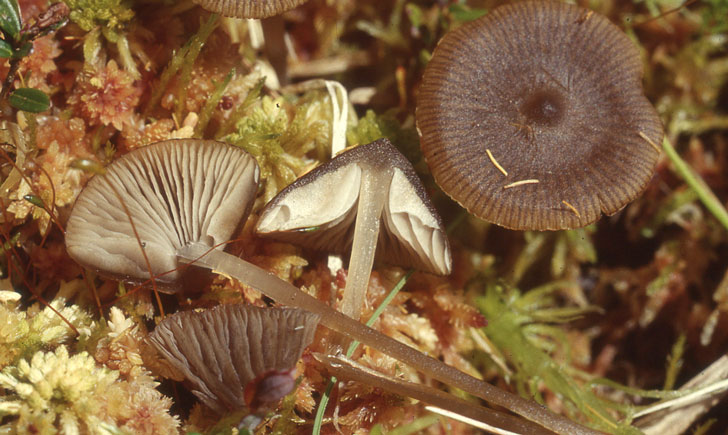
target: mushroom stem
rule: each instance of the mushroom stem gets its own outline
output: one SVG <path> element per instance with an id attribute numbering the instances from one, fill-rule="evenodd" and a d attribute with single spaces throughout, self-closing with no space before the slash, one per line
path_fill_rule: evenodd
<path id="1" fill-rule="evenodd" d="M 347 278 L 341 308 L 341 312 L 355 320 L 359 320 L 367 291 L 369 279 L 373 265 L 378 238 L 382 211 L 387 198 L 394 170 L 379 171 L 364 167 L 362 171 L 356 218 Z"/>
<path id="2" fill-rule="evenodd" d="M 285 23 L 281 15 L 277 15 L 261 20 L 265 43 L 264 50 L 266 56 L 277 75 L 279 85 L 286 85 L 289 81 L 287 69 L 287 61 L 288 54 L 285 43 Z"/>
<path id="3" fill-rule="evenodd" d="M 479 380 L 361 323 L 335 310 L 328 305 L 301 291 L 291 284 L 260 268 L 237 257 L 196 242 L 182 248 L 177 252 L 178 258 L 201 267 L 206 267 L 255 288 L 279 303 L 300 308 L 319 315 L 321 324 L 352 339 L 359 341 L 415 368 L 423 373 L 444 383 L 463 390 L 492 404 L 505 408 L 558 433 L 571 434 L 596 434 L 599 433 L 576 423 L 563 416 L 557 415 L 537 403 L 518 396 Z"/>
<path id="4" fill-rule="evenodd" d="M 328 369 L 331 374 L 339 379 L 347 379 L 373 386 L 406 397 L 410 397 L 488 426 L 488 428 L 478 424 L 478 428 L 486 430 L 496 428 L 515 433 L 536 435 L 554 433 L 541 426 L 525 419 L 520 418 L 498 411 L 489 409 L 427 385 L 417 384 L 393 377 L 387 376 L 340 356 L 332 356 L 316 353 L 312 355 Z"/>

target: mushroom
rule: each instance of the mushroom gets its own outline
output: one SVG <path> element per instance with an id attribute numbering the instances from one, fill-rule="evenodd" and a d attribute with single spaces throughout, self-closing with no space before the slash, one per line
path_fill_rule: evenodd
<path id="1" fill-rule="evenodd" d="M 275 404 L 295 387 L 294 368 L 304 349 L 312 342 L 319 317 L 297 308 L 263 308 L 241 304 L 225 304 L 203 312 L 189 311 L 177 313 L 164 319 L 149 336 L 150 340 L 159 353 L 178 369 L 193 386 L 193 393 L 206 405 L 220 414 L 245 409 L 262 411 Z"/>
<path id="2" fill-rule="evenodd" d="M 380 351 L 442 382 L 465 391 L 498 406 L 504 407 L 546 427 L 568 433 L 588 433 L 589 430 L 530 401 L 483 382 L 363 324 L 345 315 L 269 272 L 216 248 L 246 216 L 257 191 L 258 168 L 251 156 L 241 149 L 220 142 L 197 140 L 169 140 L 146 146 L 122 156 L 107 167 L 105 173 L 96 175 L 78 196 L 67 225 L 66 244 L 70 255 L 84 266 L 129 280 L 163 279 L 173 285 L 178 260 L 216 271 L 257 289 L 280 304 L 296 307 L 320 316 L 320 323 L 328 328 Z"/>
<path id="3" fill-rule="evenodd" d="M 596 221 L 602 213 L 609 215 L 621 209 L 644 189 L 652 176 L 660 151 L 654 144 L 662 142 L 663 130 L 660 119 L 641 89 L 642 66 L 638 49 L 622 31 L 605 17 L 584 8 L 556 1 L 524 1 L 497 7 L 484 17 L 466 24 L 445 35 L 438 45 L 425 71 L 419 94 L 416 115 L 423 153 L 436 181 L 445 192 L 476 216 L 511 229 L 553 230 L 580 227 Z"/>
<path id="4" fill-rule="evenodd" d="M 256 228 L 257 233 L 322 251 L 342 253 L 351 250 L 348 278 L 344 290 L 341 312 L 358 320 L 363 306 L 376 251 L 382 259 L 389 263 L 443 275 L 451 273 L 451 258 L 448 240 L 440 220 L 411 164 L 387 139 L 381 139 L 369 144 L 356 147 L 340 154 L 329 162 L 306 174 L 284 189 L 268 203 L 262 212 Z"/>
<path id="5" fill-rule="evenodd" d="M 232 146 L 212 141 L 182 139 L 165 141 L 129 152 L 109 166 L 105 174 L 91 179 L 76 201 L 66 229 L 66 246 L 71 257 L 82 265 L 105 275 L 134 282 L 144 282 L 153 277 L 165 289 L 173 289 L 183 277 L 177 266 L 177 251 L 189 243 L 197 242 L 212 247 L 228 241 L 249 212 L 257 192 L 259 169 L 253 157 Z"/>
<path id="6" fill-rule="evenodd" d="M 308 0 L 194 0 L 192 1 L 208 11 L 220 14 L 227 17 L 261 20 L 263 39 L 266 41 L 264 49 L 266 57 L 275 71 L 277 80 L 272 80 L 276 84 L 288 84 L 288 76 L 287 66 L 288 58 L 288 51 L 285 41 L 285 23 L 280 14 L 296 7 L 306 2 Z M 254 29 L 261 29 L 256 24 Z M 271 84 L 270 78 L 267 84 Z"/>
<path id="7" fill-rule="evenodd" d="M 306 2 L 308 0 L 192 0 L 208 11 L 219 13 L 223 16 L 241 18 L 253 18 L 258 19 L 265 18 L 280 14 L 286 11 L 294 8 Z"/>

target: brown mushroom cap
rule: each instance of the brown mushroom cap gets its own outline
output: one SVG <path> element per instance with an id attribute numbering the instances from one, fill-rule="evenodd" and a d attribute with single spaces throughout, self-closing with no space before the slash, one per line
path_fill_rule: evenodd
<path id="1" fill-rule="evenodd" d="M 660 151 L 653 145 L 661 143 L 663 131 L 659 116 L 644 95 L 641 87 L 642 67 L 638 49 L 622 31 L 603 16 L 583 8 L 555 1 L 526 1 L 498 7 L 485 16 L 448 33 L 439 43 L 424 74 L 416 114 L 423 152 L 437 182 L 443 190 L 472 213 L 488 221 L 513 229 L 554 230 L 584 226 L 597 220 L 601 213 L 613 214 L 639 195 L 652 176 Z"/>
<path id="2" fill-rule="evenodd" d="M 241 18 L 252 18 L 259 19 L 277 15 L 294 8 L 308 0 L 192 0 L 208 11 L 219 13 L 223 16 Z"/>
<path id="3" fill-rule="evenodd" d="M 247 406 L 244 390 L 260 377 L 272 372 L 280 372 L 294 368 L 304 349 L 312 342 L 319 319 L 317 315 L 296 308 L 263 308 L 241 304 L 226 304 L 201 312 L 190 311 L 177 313 L 161 322 L 150 336 L 150 341 L 160 353 L 192 383 L 194 393 L 202 402 L 219 413 L 243 409 Z"/>
<path id="4" fill-rule="evenodd" d="M 257 192 L 258 168 L 254 159 L 244 150 L 220 142 L 197 140 L 169 140 L 146 146 L 124 155 L 106 168 L 106 173 L 92 178 L 76 200 L 66 228 L 66 243 L 70 256 L 80 264 L 104 274 L 132 281 L 143 281 L 150 278 L 149 269 L 130 222 L 130 215 L 151 266 L 151 272 L 156 275 L 175 269 L 177 265 L 177 250 L 190 243 L 199 242 L 211 247 L 229 240 L 243 218 L 247 215 Z M 169 285 L 180 278 L 180 273 L 176 271 L 159 277 L 158 282 Z"/>
<path id="5" fill-rule="evenodd" d="M 372 170 L 386 170 L 394 168 L 381 218 L 384 227 L 379 231 L 377 257 L 388 263 L 444 275 L 451 272 L 451 260 L 448 239 L 443 229 L 439 215 L 432 205 L 410 162 L 385 138 L 369 144 L 355 147 L 341 154 L 326 164 L 320 166 L 301 177 L 285 188 L 266 205 L 256 227 L 257 233 L 317 250 L 344 253 L 351 249 L 353 238 L 362 172 L 366 166 Z"/>

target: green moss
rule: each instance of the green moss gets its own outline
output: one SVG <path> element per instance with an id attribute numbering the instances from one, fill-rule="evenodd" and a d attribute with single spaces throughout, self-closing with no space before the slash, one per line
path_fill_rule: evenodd
<path id="1" fill-rule="evenodd" d="M 184 60 L 181 64 L 179 80 L 175 102 L 175 114 L 178 119 L 182 119 L 183 111 L 187 97 L 188 85 L 191 79 L 194 64 L 198 57 L 207 40 L 218 24 L 218 15 L 212 14 L 205 23 L 201 25 L 199 30 L 191 39 L 188 45 L 188 49 L 184 55 Z"/>
<path id="2" fill-rule="evenodd" d="M 261 178 L 265 185 L 265 194 L 266 202 L 284 187 L 294 181 L 297 173 L 301 172 L 305 163 L 301 160 L 286 152 L 283 146 L 284 142 L 284 135 L 290 125 L 288 113 L 282 107 L 287 104 L 281 99 L 275 100 L 266 96 L 261 100 L 259 105 L 246 117 L 240 120 L 237 125 L 237 132 L 226 137 L 225 141 L 240 146 L 255 157 L 261 169 Z"/>
<path id="3" fill-rule="evenodd" d="M 442 418 L 435 414 L 428 414 L 419 418 L 418 418 L 411 422 L 397 427 L 389 431 L 386 430 L 382 424 L 378 424 L 372 427 L 370 431 L 370 435 L 382 435 L 386 434 L 391 435 L 408 435 L 416 433 L 422 433 L 432 426 L 442 421 Z"/>
<path id="4" fill-rule="evenodd" d="M 685 353 L 686 341 L 686 334 L 681 334 L 673 345 L 670 355 L 668 356 L 665 380 L 663 387 L 663 389 L 667 390 L 675 388 L 677 378 L 683 365 L 683 358 Z"/>
<path id="5" fill-rule="evenodd" d="M 702 3 L 706 6 L 702 12 L 704 26 L 707 31 L 715 34 L 728 32 L 728 3 L 724 0 L 706 0 Z"/>
<path id="6" fill-rule="evenodd" d="M 134 16 L 132 8 L 133 4 L 133 0 L 64 0 L 71 10 L 70 15 L 70 19 L 77 24 L 84 30 L 88 32 L 92 31 L 94 28 L 99 27 L 106 38 L 111 42 L 116 43 L 125 30 L 128 24 Z"/>
<path id="7" fill-rule="evenodd" d="M 119 373 L 96 365 L 95 359 L 85 352 L 70 355 L 66 346 L 59 346 L 52 352 L 37 351 L 30 360 L 20 359 L 16 366 L 6 367 L 0 374 L 0 385 L 8 392 L 0 406 L 0 415 L 12 417 L 3 419 L 3 424 L 0 429 L 3 433 L 137 433 L 141 430 L 150 433 L 173 433 L 179 425 L 178 420 L 167 413 L 172 400 L 163 396 L 147 384 L 119 381 Z"/>
<path id="8" fill-rule="evenodd" d="M 37 305 L 26 311 L 20 309 L 17 304 L 18 299 L 5 299 L 0 306 L 0 368 L 14 364 L 21 358 L 28 358 L 40 350 L 54 347 L 67 341 L 75 335 L 66 322 L 55 312 L 47 307 L 39 310 Z M 52 307 L 74 326 L 82 336 L 89 336 L 95 324 L 88 313 L 75 305 L 65 306 L 65 301 L 59 298 L 51 302 Z M 9 294 L 15 292 L 4 292 Z"/>
<path id="9" fill-rule="evenodd" d="M 408 127 L 403 126 L 394 115 L 388 113 L 378 114 L 371 110 L 367 110 L 365 116 L 358 120 L 357 124 L 347 131 L 347 139 L 350 144 L 367 144 L 381 138 L 388 138 L 411 162 L 416 163 L 423 158 L 419 149 L 419 141 L 417 133 L 414 127 L 414 123 L 410 121 Z"/>
<path id="10" fill-rule="evenodd" d="M 276 413 L 276 420 L 271 431 L 272 435 L 284 435 L 294 433 L 296 432 L 296 428 L 299 418 L 295 413 L 296 395 L 296 389 L 295 389 L 283 399 Z M 301 378 L 298 378 L 296 384 L 297 389 L 299 384 L 300 384 Z"/>
<path id="11" fill-rule="evenodd" d="M 103 59 L 102 45 L 100 35 L 116 46 L 121 63 L 128 72 L 136 79 L 141 77 L 132 55 L 126 35 L 127 27 L 134 17 L 133 4 L 132 0 L 64 0 L 71 10 L 69 18 L 88 33 L 84 39 L 83 53 L 86 64 L 96 64 Z"/>
<path id="12" fill-rule="evenodd" d="M 299 98 L 286 99 L 282 97 L 274 98 L 264 95 L 237 123 L 235 132 L 224 137 L 223 140 L 241 147 L 253 155 L 260 166 L 261 178 L 265 188 L 264 201 L 268 201 L 283 188 L 292 182 L 307 168 L 328 158 L 331 140 L 331 106 L 329 94 L 320 91 L 312 91 Z"/>
<path id="13" fill-rule="evenodd" d="M 220 83 L 215 83 L 215 90 L 209 98 L 200 113 L 198 123 L 195 129 L 195 137 L 201 138 L 209 122 L 213 112 L 219 103 L 226 88 L 235 74 L 235 70 L 233 68 Z"/>
<path id="14" fill-rule="evenodd" d="M 515 369 L 513 377 L 520 394 L 531 396 L 539 400 L 540 385 L 544 384 L 546 388 L 560 396 L 571 418 L 583 421 L 593 427 L 613 433 L 640 433 L 637 429 L 613 419 L 613 410 L 606 403 L 586 387 L 579 384 L 569 372 L 568 365 L 553 359 L 544 349 L 544 331 L 551 337 L 547 340 L 558 345 L 563 344 L 564 337 L 554 333 L 556 329 L 548 328 L 548 323 L 562 323 L 588 311 L 580 308 L 565 309 L 561 308 L 550 308 L 556 302 L 550 298 L 558 286 L 545 287 L 522 295 L 516 291 L 505 291 L 500 287 L 491 284 L 487 288 L 484 296 L 477 299 L 477 304 L 490 323 L 484 330 L 488 337 L 499 349 L 506 350 L 503 354 Z"/>
<path id="15" fill-rule="evenodd" d="M 192 71 L 194 64 L 198 57 L 208 38 L 218 25 L 218 16 L 213 14 L 209 17 L 207 21 L 201 25 L 197 33 L 192 36 L 186 44 L 176 51 L 160 76 L 158 82 L 154 88 L 146 105 L 143 112 L 144 116 L 157 106 L 169 83 L 176 74 L 180 71 L 180 76 L 178 84 L 178 91 L 175 100 L 175 114 L 178 119 L 182 119 L 182 113 L 187 95 L 187 86 L 190 80 Z"/>

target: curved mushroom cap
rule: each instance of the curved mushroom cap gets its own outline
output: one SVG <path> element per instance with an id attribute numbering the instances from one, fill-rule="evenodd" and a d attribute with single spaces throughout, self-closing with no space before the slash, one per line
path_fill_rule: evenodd
<path id="1" fill-rule="evenodd" d="M 638 50 L 624 33 L 604 17 L 583 8 L 555 1 L 532 2 L 528 1 L 498 7 L 484 17 L 450 32 L 440 41 L 424 74 L 416 114 L 423 152 L 437 182 L 443 190 L 472 213 L 486 220 L 513 229 L 553 230 L 583 226 L 597 220 L 601 213 L 613 214 L 639 195 L 650 180 L 658 159 L 663 130 L 658 116 L 641 89 L 642 66 Z"/>
<path id="2" fill-rule="evenodd" d="M 201 312 L 190 311 L 177 313 L 163 320 L 150 335 L 150 341 L 160 353 L 192 383 L 194 394 L 209 407 L 222 414 L 228 411 L 244 409 L 251 399 L 245 400 L 245 389 L 248 385 L 255 387 L 256 380 L 267 374 L 292 370 L 300 358 L 305 348 L 312 342 L 319 318 L 313 314 L 296 308 L 263 308 L 241 304 L 226 304 Z M 287 394 L 290 389 L 275 400 Z"/>
<path id="3" fill-rule="evenodd" d="M 192 0 L 197 4 L 209 11 L 222 14 L 223 16 L 241 18 L 252 18 L 259 19 L 277 15 L 294 8 L 306 2 L 308 0 Z"/>
<path id="4" fill-rule="evenodd" d="M 412 267 L 438 274 L 449 274 L 451 270 L 451 259 L 448 239 L 442 227 L 441 219 L 431 203 L 411 164 L 387 139 L 381 139 L 370 144 L 352 148 L 301 177 L 284 189 L 266 205 L 261 214 L 256 230 L 260 234 L 321 251 L 347 252 L 352 244 L 362 171 L 366 169 L 384 171 L 394 168 L 382 215 L 383 227 L 379 234 L 377 253 L 385 262 L 406 267 Z"/>
<path id="5" fill-rule="evenodd" d="M 169 140 L 139 148 L 119 158 L 106 168 L 106 173 L 92 178 L 76 200 L 66 228 L 66 246 L 71 257 L 82 265 L 104 274 L 133 281 L 149 280 L 150 273 L 131 224 L 129 214 L 151 265 L 151 272 L 156 275 L 175 269 L 177 265 L 176 251 L 191 242 L 201 242 L 211 247 L 229 240 L 241 221 L 247 216 L 257 191 L 259 169 L 253 157 L 241 149 L 220 142 L 197 140 Z M 172 283 L 180 277 L 180 272 L 175 271 L 156 278 L 161 284 Z"/>

